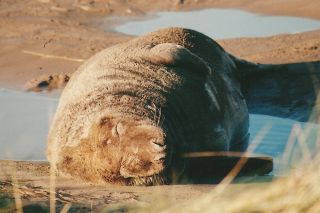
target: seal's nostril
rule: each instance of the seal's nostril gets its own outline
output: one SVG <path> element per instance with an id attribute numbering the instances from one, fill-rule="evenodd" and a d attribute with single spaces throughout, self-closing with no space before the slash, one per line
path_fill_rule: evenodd
<path id="1" fill-rule="evenodd" d="M 164 150 L 163 146 L 159 145 L 155 143 L 152 143 L 153 147 L 156 151 L 160 151 L 159 152 Z"/>
<path id="2" fill-rule="evenodd" d="M 151 143 L 154 149 L 158 152 L 162 152 L 166 150 L 166 145 L 165 145 L 158 143 L 153 142 Z"/>
<path id="3" fill-rule="evenodd" d="M 164 147 L 165 145 L 161 142 L 156 140 L 152 140 L 151 142 L 159 146 Z"/>
<path id="4" fill-rule="evenodd" d="M 155 156 L 154 160 L 159 161 L 160 161 L 164 160 L 166 155 L 163 153 L 161 154 L 159 154 Z"/>

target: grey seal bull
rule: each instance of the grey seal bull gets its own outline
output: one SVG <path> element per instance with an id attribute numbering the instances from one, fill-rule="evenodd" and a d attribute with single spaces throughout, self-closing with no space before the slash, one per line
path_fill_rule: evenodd
<path id="1" fill-rule="evenodd" d="M 245 151 L 248 144 L 249 132 L 248 107 L 259 112 L 259 104 L 270 104 L 277 95 L 268 99 L 274 88 L 270 88 L 266 95 L 259 94 L 259 98 L 254 98 L 260 86 L 259 81 L 263 75 L 282 68 L 256 64 L 240 60 L 225 52 L 223 48 L 210 38 L 196 31 L 180 28 L 169 28 L 153 32 L 124 43 L 105 49 L 88 60 L 76 71 L 62 93 L 56 114 L 48 136 L 47 156 L 50 162 L 62 173 L 98 184 L 113 183 L 132 185 L 137 184 L 150 185 L 168 183 L 172 180 L 172 174 L 182 174 L 186 164 L 180 157 L 183 153 L 209 151 Z M 296 106 L 302 110 L 310 105 L 301 103 Z M 297 97 L 288 100 L 289 106 Z M 253 77 L 258 73 L 258 77 Z"/>

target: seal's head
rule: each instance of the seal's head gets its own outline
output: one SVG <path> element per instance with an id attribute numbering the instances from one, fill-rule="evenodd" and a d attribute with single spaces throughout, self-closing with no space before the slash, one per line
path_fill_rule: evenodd
<path id="1" fill-rule="evenodd" d="M 165 169 L 166 152 L 167 152 L 164 142 L 164 134 L 161 128 L 155 126 L 141 121 L 111 117 L 103 117 L 100 122 L 92 125 L 88 138 L 83 139 L 76 147 L 65 147 L 62 151 L 63 158 L 58 165 L 60 168 L 73 176 L 79 176 L 84 179 L 94 182 L 102 182 L 119 183 L 129 185 L 149 185 L 162 184 L 166 181 L 163 178 L 163 173 Z"/>

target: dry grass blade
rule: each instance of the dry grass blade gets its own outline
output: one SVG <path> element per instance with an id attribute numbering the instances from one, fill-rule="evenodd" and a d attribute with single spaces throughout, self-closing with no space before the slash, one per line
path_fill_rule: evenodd
<path id="1" fill-rule="evenodd" d="M 267 124 L 259 131 L 253 140 L 248 148 L 246 153 L 242 153 L 240 160 L 238 162 L 229 173 L 209 194 L 204 196 L 199 199 L 194 200 L 194 201 L 191 205 L 190 202 L 186 203 L 179 204 L 167 209 L 166 209 L 161 212 L 198 212 L 200 208 L 201 209 L 205 207 L 209 207 L 211 204 L 213 199 L 214 199 L 226 189 L 234 179 L 246 163 L 248 154 L 252 153 L 260 143 L 265 136 L 269 131 L 271 129 L 271 125 Z M 190 155 L 193 153 L 188 153 L 185 155 Z M 204 153 L 207 154 L 211 154 L 209 153 Z"/>
<path id="2" fill-rule="evenodd" d="M 56 178 L 55 173 L 55 169 L 53 165 L 50 165 L 50 213 L 55 213 L 56 211 L 56 194 L 55 190 L 56 186 L 55 184 Z"/>
<path id="3" fill-rule="evenodd" d="M 296 139 L 298 139 L 298 143 L 300 146 L 303 154 L 304 160 L 311 160 L 311 155 L 306 144 L 306 140 L 310 135 L 312 128 L 311 126 L 308 126 L 304 131 L 300 124 L 297 123 L 293 125 L 293 126 L 290 133 L 289 138 L 284 151 L 281 162 L 284 168 L 288 165 L 290 156 L 292 153 L 293 149 Z"/>
<path id="4" fill-rule="evenodd" d="M 303 130 L 302 129 L 300 124 L 298 129 L 297 127 L 297 132 L 298 144 L 299 144 L 303 155 L 302 155 L 304 159 L 304 161 L 311 161 L 311 154 L 306 144 L 306 140 L 307 136 L 305 135 Z"/>
<path id="5" fill-rule="evenodd" d="M 192 152 L 183 154 L 182 157 L 186 158 L 201 157 L 217 157 L 221 156 L 226 157 L 243 157 L 244 153 L 242 152 L 217 152 L 211 151 L 209 152 Z M 255 154 L 250 154 L 250 157 L 261 157 L 261 155 Z"/>
<path id="6" fill-rule="evenodd" d="M 320 127 L 318 127 L 317 130 L 318 133 L 316 139 L 316 148 L 315 146 L 316 150 L 320 150 Z"/>
<path id="7" fill-rule="evenodd" d="M 271 124 L 264 126 L 257 134 L 253 140 L 248 148 L 247 152 L 243 153 L 243 154 L 240 159 L 237 163 L 225 178 L 217 185 L 212 192 L 212 194 L 219 194 L 224 191 L 227 186 L 231 183 L 243 167 L 247 161 L 248 159 L 247 157 L 249 153 L 252 153 L 260 143 L 265 136 L 269 131 L 271 128 Z"/>
<path id="8" fill-rule="evenodd" d="M 17 187 L 17 182 L 16 171 L 16 167 L 15 165 L 11 167 L 13 168 L 12 174 L 13 190 L 14 197 L 15 201 L 16 209 L 17 213 L 22 213 L 23 211 L 22 202 L 21 197 L 19 191 Z"/>
<path id="9" fill-rule="evenodd" d="M 71 207 L 73 205 L 70 203 L 66 203 L 68 204 L 65 204 L 60 212 L 61 213 L 67 213 Z"/>
<path id="10" fill-rule="evenodd" d="M 282 178 L 273 182 L 265 187 L 245 188 L 245 190 L 230 199 L 229 194 L 220 193 L 218 197 L 215 193 L 211 193 L 204 199 L 194 200 L 191 204 L 190 202 L 181 208 L 175 208 L 173 212 L 223 212 L 241 213 L 244 212 L 305 212 L 316 213 L 320 212 L 320 191 L 319 187 L 320 179 L 320 171 L 319 169 L 320 155 L 318 155 L 310 161 L 307 161 L 307 164 L 301 164 L 301 169 L 295 171 L 285 178 Z M 220 192 L 224 190 L 219 190 Z"/>
<path id="11" fill-rule="evenodd" d="M 289 137 L 287 142 L 286 145 L 284 152 L 282 156 L 282 159 L 281 162 L 284 169 L 288 164 L 289 162 L 289 159 L 291 155 L 296 139 L 296 132 L 297 124 L 294 124 L 292 129 L 291 129 Z"/>
<path id="12" fill-rule="evenodd" d="M 56 173 L 56 168 L 55 164 L 51 163 L 50 164 L 50 213 L 55 213 L 56 205 L 56 199 L 55 186 L 56 188 L 55 184 L 56 178 L 55 171 Z"/>
<path id="13" fill-rule="evenodd" d="M 87 59 L 70 58 L 71 57 L 62 56 L 58 56 L 54 55 L 46 54 L 41 53 L 27 50 L 22 50 L 22 53 L 28 54 L 41 57 L 48 58 L 60 59 L 65 60 L 79 62 L 83 62 Z"/>

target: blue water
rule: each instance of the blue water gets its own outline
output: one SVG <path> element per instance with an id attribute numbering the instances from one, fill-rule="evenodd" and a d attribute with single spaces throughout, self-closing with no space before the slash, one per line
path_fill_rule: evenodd
<path id="1" fill-rule="evenodd" d="M 161 12 L 149 15 L 149 19 L 131 21 L 115 27 L 115 30 L 124 33 L 134 35 L 139 35 L 156 30 L 160 28 L 175 26 L 189 28 L 199 31 L 215 39 L 246 37 L 256 37 L 269 36 L 277 34 L 290 33 L 295 33 L 320 29 L 320 21 L 304 18 L 277 16 L 263 16 L 261 15 L 233 9 L 204 9 L 206 10 L 201 10 L 185 12 Z"/>
<path id="2" fill-rule="evenodd" d="M 0 94 L 0 159 L 31 160 L 45 160 L 45 150 L 49 125 L 57 106 L 58 99 L 29 93 L 5 90 L 1 89 Z"/>
<path id="3" fill-rule="evenodd" d="M 303 147 L 302 146 L 306 147 L 308 152 L 312 154 L 316 145 L 318 134 L 320 129 L 319 125 L 312 123 L 302 122 L 298 122 L 293 120 L 263 115 L 258 115 L 250 114 L 250 126 L 249 130 L 251 135 L 251 140 L 265 127 L 270 127 L 264 137 L 258 145 L 254 152 L 274 157 L 275 158 L 281 158 L 283 153 L 286 151 L 286 147 L 289 142 L 289 137 L 291 133 L 294 136 L 290 140 L 293 144 L 293 150 L 288 150 L 291 154 L 295 153 L 298 156 L 302 158 L 303 154 L 301 151 Z M 300 144 L 298 141 L 298 135 L 305 135 L 304 139 L 300 137 Z M 295 124 L 296 128 L 292 128 Z"/>

